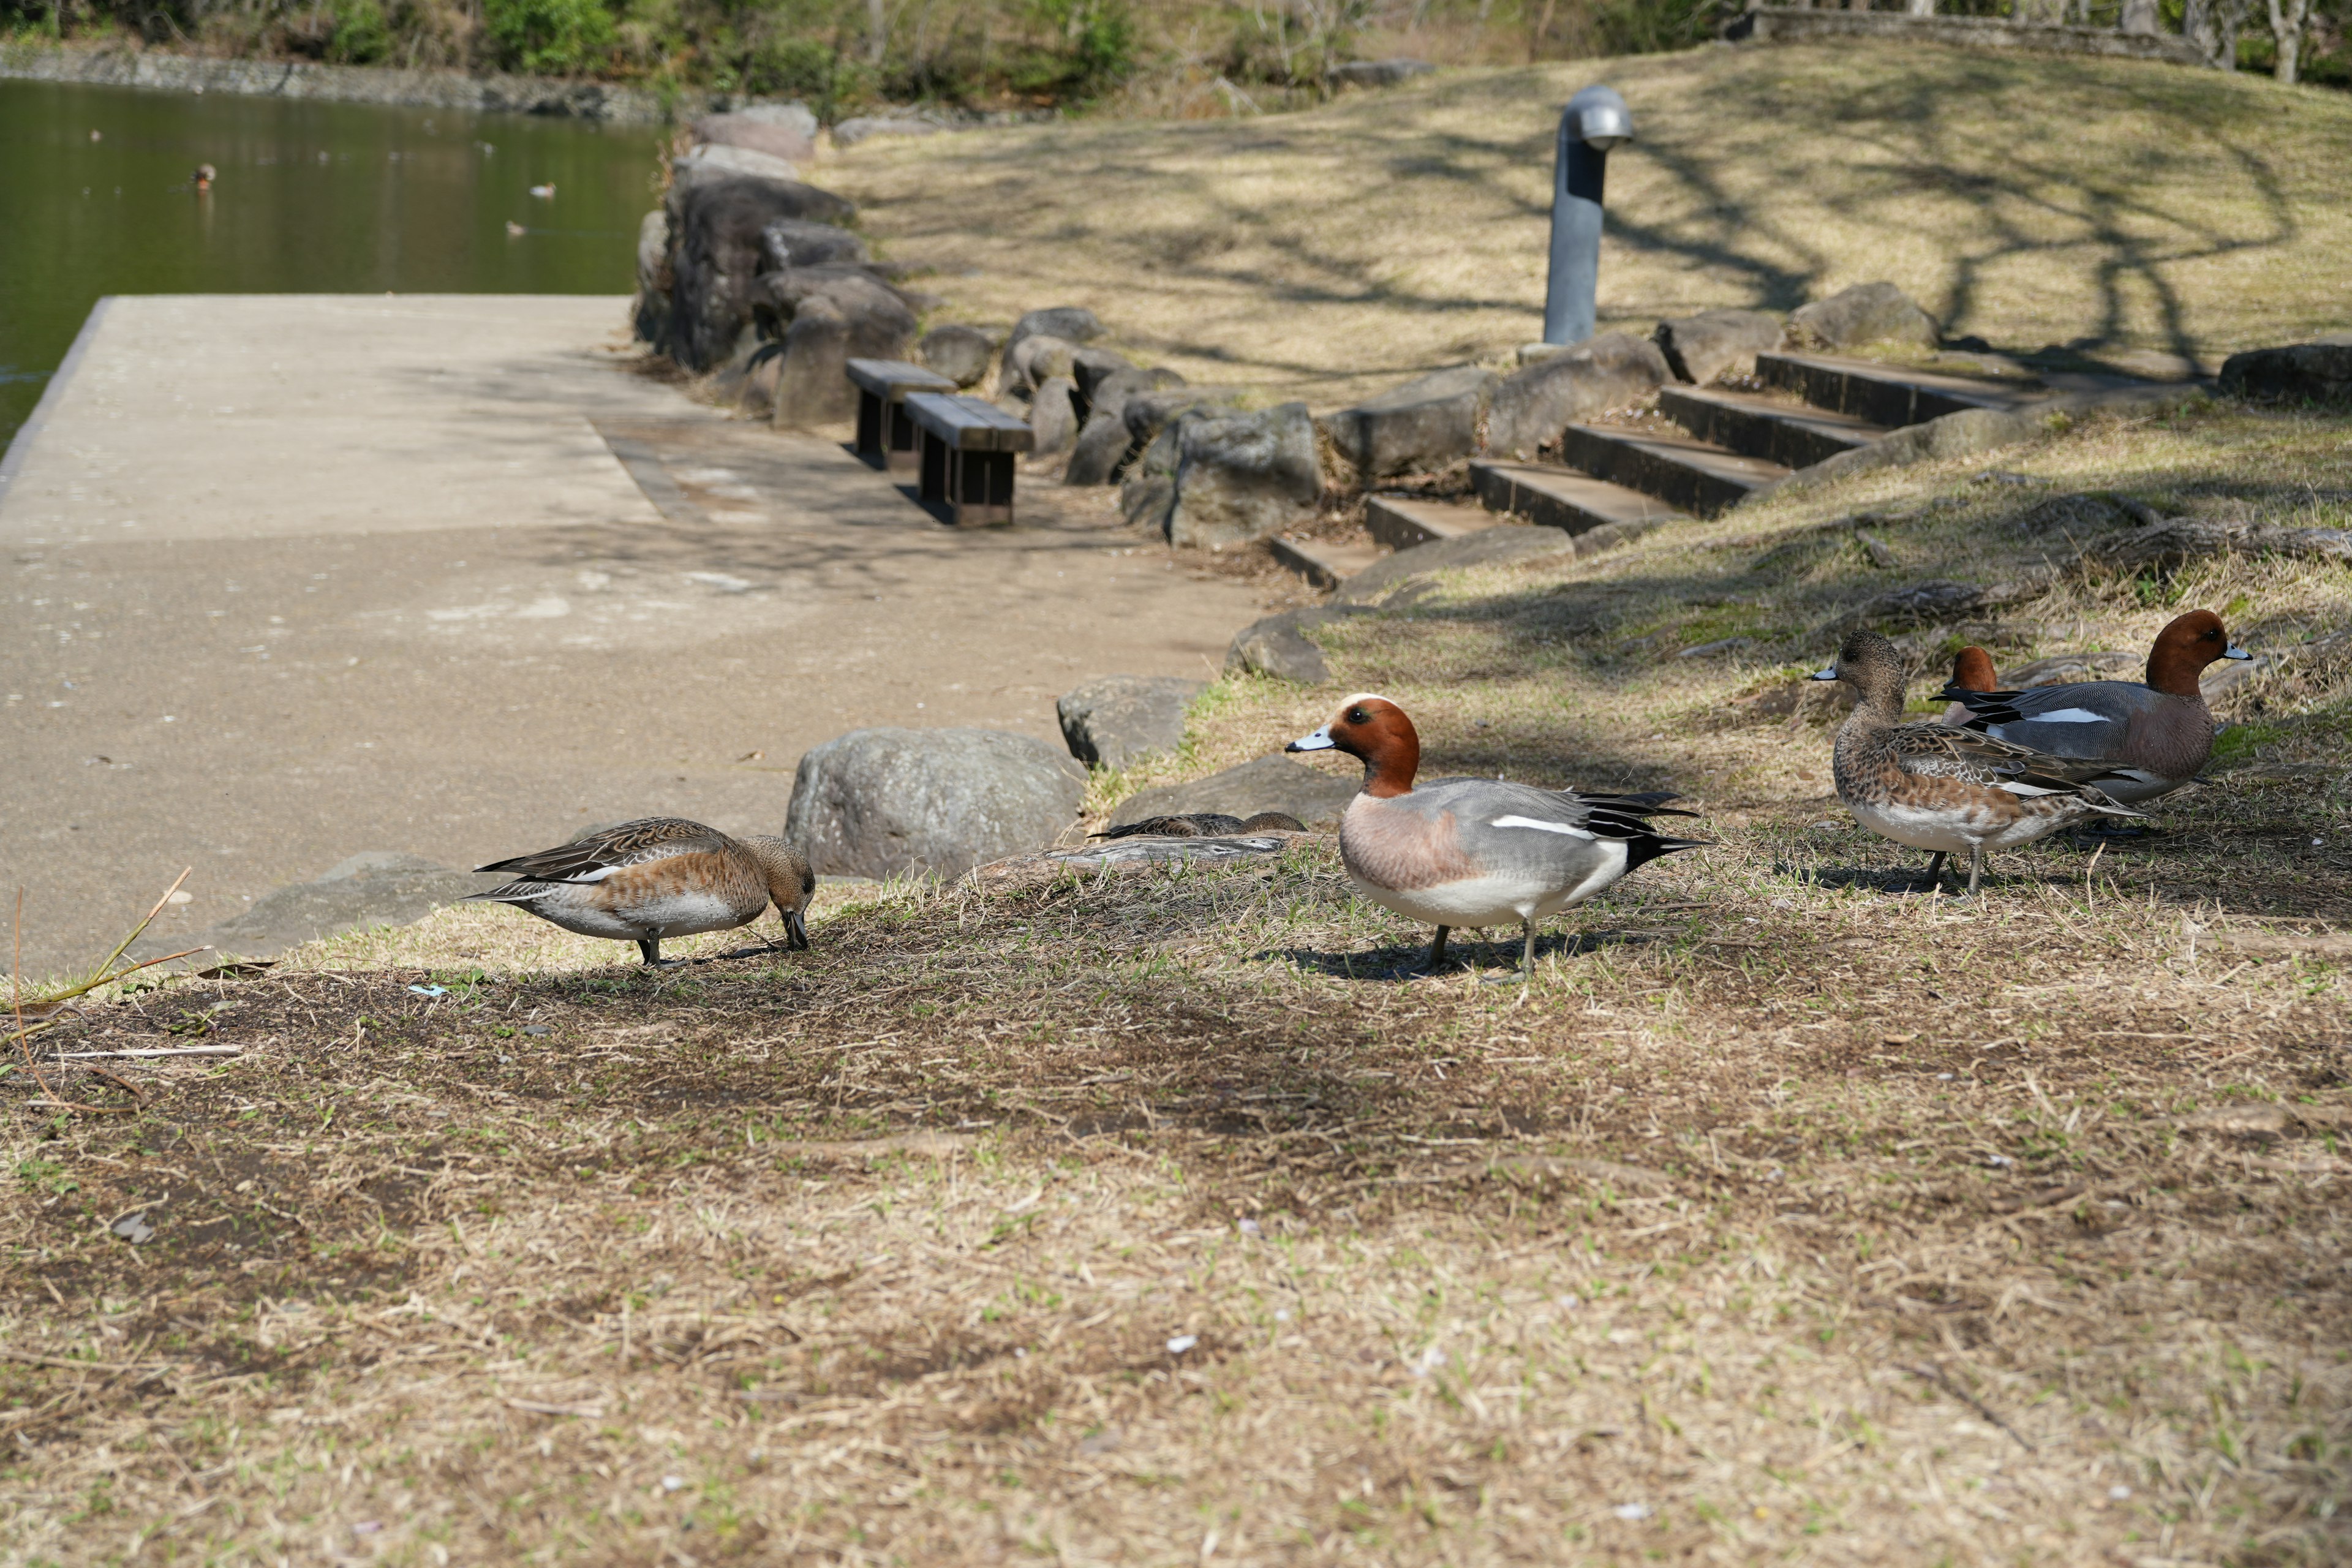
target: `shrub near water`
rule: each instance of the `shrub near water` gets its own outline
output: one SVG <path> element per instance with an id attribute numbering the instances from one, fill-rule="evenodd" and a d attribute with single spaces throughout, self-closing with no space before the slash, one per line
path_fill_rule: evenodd
<path id="1" fill-rule="evenodd" d="M 532 73 L 568 74 L 604 63 L 616 39 L 613 17 L 599 0 L 484 0 L 482 10 L 484 27 L 496 45 L 499 65 Z"/>

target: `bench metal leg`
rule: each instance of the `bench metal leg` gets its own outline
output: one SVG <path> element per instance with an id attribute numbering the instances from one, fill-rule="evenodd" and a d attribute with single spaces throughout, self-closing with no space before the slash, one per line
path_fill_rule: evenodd
<path id="1" fill-rule="evenodd" d="M 1011 523 L 1013 520 L 1014 454 L 1001 452 L 968 451 L 955 453 L 950 467 L 954 492 L 948 498 L 956 526 L 976 526 Z"/>
<path id="2" fill-rule="evenodd" d="M 876 467 L 887 467 L 887 444 L 894 409 L 885 399 L 869 390 L 859 388 L 855 449 L 859 457 Z"/>
<path id="3" fill-rule="evenodd" d="M 919 468 L 921 434 L 901 403 L 894 401 L 884 405 L 883 422 L 886 430 L 884 467 L 892 471 L 912 471 Z"/>
<path id="4" fill-rule="evenodd" d="M 950 503 L 950 470 L 955 455 L 940 437 L 927 430 L 919 432 L 919 479 L 918 488 L 919 499 L 926 504 L 943 505 Z"/>

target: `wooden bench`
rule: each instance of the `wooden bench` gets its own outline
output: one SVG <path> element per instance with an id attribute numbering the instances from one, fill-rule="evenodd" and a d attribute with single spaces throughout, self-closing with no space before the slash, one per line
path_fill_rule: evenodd
<path id="1" fill-rule="evenodd" d="M 911 392 L 955 393 L 955 382 L 933 371 L 905 362 L 853 358 L 846 361 L 846 375 L 859 392 L 856 447 L 858 455 L 875 467 L 887 470 L 913 471 L 919 463 L 918 436 L 904 411 L 903 401 Z"/>
<path id="2" fill-rule="evenodd" d="M 916 391 L 904 398 L 903 410 L 920 434 L 919 498 L 926 504 L 941 510 L 946 521 L 957 526 L 1013 522 L 1016 456 L 1033 447 L 1034 434 L 1025 421 L 974 396 Z"/>

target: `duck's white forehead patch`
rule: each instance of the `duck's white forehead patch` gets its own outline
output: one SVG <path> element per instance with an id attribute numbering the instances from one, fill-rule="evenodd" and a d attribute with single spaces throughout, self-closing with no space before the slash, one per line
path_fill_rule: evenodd
<path id="1" fill-rule="evenodd" d="M 1393 702 L 1381 694 L 1374 692 L 1358 692 L 1348 697 L 1341 705 L 1343 710 L 1366 701 L 1377 701 L 1389 702 L 1393 706 Z"/>

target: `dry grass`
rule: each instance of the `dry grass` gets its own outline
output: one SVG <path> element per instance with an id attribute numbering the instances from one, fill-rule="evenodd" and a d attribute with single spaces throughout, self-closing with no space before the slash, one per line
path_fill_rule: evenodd
<path id="1" fill-rule="evenodd" d="M 2352 103 L 2323 89 L 2166 67 L 1858 43 L 1738 49 L 1454 74 L 1394 92 L 1352 96 L 1309 112 L 1185 124 L 1100 121 L 868 143 L 825 164 L 818 178 L 853 195 L 896 257 L 935 264 L 952 315 L 1007 323 L 1023 310 L 1069 301 L 1093 307 L 1130 346 L 1201 381 L 1257 384 L 1329 407 L 1432 366 L 1499 355 L 1539 334 L 1552 142 L 1559 103 L 1601 74 L 1632 101 L 1641 139 L 1613 157 L 1600 307 L 1604 321 L 1644 331 L 1659 317 L 1721 304 L 1788 309 L 1855 281 L 1891 278 L 1960 333 L 2026 352 L 2054 342 L 2217 356 L 2346 323 L 2328 302 L 2352 292 Z"/>
<path id="2" fill-rule="evenodd" d="M 1549 935 L 1530 992 L 1405 970 L 1424 934 L 1350 896 L 1327 839 L 1258 867 L 827 889 L 812 952 L 725 958 L 652 975 L 509 911 L 472 909 L 309 952 L 267 976 L 176 983 L 93 1008 L 50 1037 L 64 1050 L 238 1044 L 233 1061 L 164 1058 L 74 1088 L 134 1115 L 11 1122 L 0 1367 L 4 1561 L 1261 1562 L 2331 1563 L 2345 1560 L 2352 1442 L 2345 944 L 2325 930 L 2352 913 L 2343 670 L 2314 658 L 2232 694 L 2253 725 L 2217 783 L 2168 805 L 2168 836 L 2087 856 L 2055 844 L 2004 857 L 1974 904 L 1892 892 L 1918 859 L 1853 831 L 1822 794 L 1829 712 L 1772 709 L 1796 656 L 1885 576 L 1822 524 L 1865 509 L 1936 520 L 1882 527 L 1909 574 L 1999 573 L 2034 550 L 2018 517 L 2095 486 L 2343 521 L 2352 483 L 2342 423 L 2215 411 L 2160 424 L 2100 423 L 2000 458 L 2048 490 L 1934 468 L 1872 478 L 1584 563 L 1464 574 L 1329 637 L 1342 685 L 1381 683 L 1423 718 L 1431 769 L 1680 786 L 1707 805 L 1717 848 L 1651 867 Z M 2352 624 L 2347 573 L 2237 562 L 2170 584 L 2069 578 L 2010 615 L 2010 657 L 2142 638 L 2181 596 L 2245 595 L 2232 626 L 2259 647 Z M 1335 693 L 1226 682 L 1197 709 L 1188 765 L 1199 770 L 1315 722 Z M 1760 639 L 1748 665 L 1669 658 L 1737 609 Z M 157 1227 L 137 1247 L 107 1229 L 131 1213 Z"/>

